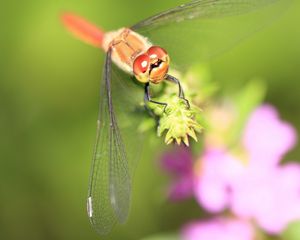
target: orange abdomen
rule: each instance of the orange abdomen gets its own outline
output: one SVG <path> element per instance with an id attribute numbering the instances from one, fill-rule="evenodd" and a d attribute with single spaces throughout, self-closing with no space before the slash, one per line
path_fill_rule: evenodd
<path id="1" fill-rule="evenodd" d="M 62 15 L 62 20 L 67 29 L 71 32 L 78 38 L 83 41 L 96 47 L 101 48 L 106 52 L 110 47 L 112 50 L 112 59 L 120 68 L 129 73 L 133 72 L 132 68 L 134 59 L 140 54 L 146 52 L 152 45 L 146 38 L 133 31 L 128 28 L 122 28 L 118 30 L 105 33 L 98 27 L 89 22 L 83 18 L 71 13 L 66 13 Z"/>
<path id="2" fill-rule="evenodd" d="M 101 48 L 103 44 L 104 32 L 98 27 L 92 24 L 83 18 L 71 13 L 64 13 L 61 17 L 63 23 L 68 30 L 81 40 L 96 47 L 97 47 Z"/>

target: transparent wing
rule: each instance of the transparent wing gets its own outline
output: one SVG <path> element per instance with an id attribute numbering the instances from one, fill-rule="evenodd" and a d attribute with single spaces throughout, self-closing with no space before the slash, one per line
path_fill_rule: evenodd
<path id="1" fill-rule="evenodd" d="M 139 123 L 144 116 L 143 111 L 139 109 L 139 102 L 143 99 L 142 95 L 143 93 L 142 89 L 131 81 L 130 77 L 121 75 L 116 70 L 112 71 L 111 56 L 110 50 L 106 57 L 104 68 L 100 94 L 100 109 L 98 122 L 96 142 L 94 152 L 90 180 L 88 198 L 88 213 L 91 222 L 94 227 L 100 234 L 104 234 L 108 233 L 116 222 L 124 223 L 128 216 L 130 206 L 131 186 L 131 182 L 136 163 L 139 158 L 143 143 L 141 134 L 136 130 Z M 139 148 L 135 149 L 137 143 L 139 144 Z"/>
<path id="2" fill-rule="evenodd" d="M 132 29 L 148 37 L 152 42 L 165 48 L 169 53 L 171 57 L 171 61 L 179 67 L 186 67 L 191 63 L 198 61 L 204 61 L 217 54 L 228 49 L 252 33 L 258 30 L 275 19 L 281 14 L 291 0 L 195 0 L 185 4 L 158 14 L 132 26 Z"/>

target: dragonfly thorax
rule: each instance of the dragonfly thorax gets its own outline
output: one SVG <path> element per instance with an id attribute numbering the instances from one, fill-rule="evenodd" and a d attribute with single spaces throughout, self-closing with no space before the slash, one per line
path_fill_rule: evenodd
<path id="1" fill-rule="evenodd" d="M 157 46 L 153 46 L 148 40 L 148 39 L 137 33 L 128 28 L 123 28 L 116 31 L 109 32 L 105 34 L 103 42 L 103 47 L 105 51 L 108 51 L 109 47 L 112 51 L 112 59 L 120 68 L 129 73 L 134 75 L 138 81 L 145 83 L 147 82 L 158 83 L 162 81 L 167 73 L 169 68 L 169 57 L 166 51 L 162 48 Z"/>

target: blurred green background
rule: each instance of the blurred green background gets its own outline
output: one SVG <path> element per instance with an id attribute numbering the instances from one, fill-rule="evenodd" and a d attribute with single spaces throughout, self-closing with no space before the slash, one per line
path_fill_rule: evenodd
<path id="1" fill-rule="evenodd" d="M 108 30 L 130 25 L 160 11 L 185 2 L 177 0 L 167 1 L 156 0 L 148 1 L 127 0 L 41 1 L 1 1 L 0 14 L 1 25 L 0 102 L 1 107 L 0 122 L 0 239 L 14 240 L 59 239 L 139 239 L 155 233 L 177 230 L 187 220 L 197 217 L 201 211 L 193 201 L 180 204 L 168 203 L 163 193 L 167 184 L 167 178 L 149 157 L 142 159 L 136 173 L 132 209 L 128 224 L 116 228 L 109 237 L 99 237 L 90 225 L 85 211 L 88 179 L 95 134 L 98 109 L 98 90 L 104 54 L 97 50 L 73 39 L 60 24 L 59 15 L 63 10 L 70 10 L 78 13 L 97 23 Z M 291 122 L 300 130 L 299 90 L 300 86 L 300 1 L 295 1 L 288 11 L 271 26 L 252 36 L 246 41 L 211 61 L 211 69 L 215 80 L 219 82 L 222 88 L 231 91 L 240 87 L 248 80 L 254 77 L 261 77 L 267 81 L 268 87 L 267 101 L 278 107 L 283 118 Z M 288 156 L 293 159 L 300 159 L 300 147 Z"/>

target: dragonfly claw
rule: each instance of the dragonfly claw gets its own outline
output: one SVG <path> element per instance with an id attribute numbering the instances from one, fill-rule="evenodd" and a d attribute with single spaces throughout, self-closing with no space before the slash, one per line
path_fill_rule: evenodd
<path id="1" fill-rule="evenodd" d="M 187 109 L 190 109 L 190 105 L 189 101 L 185 98 L 182 97 L 181 99 L 184 101 L 187 107 Z"/>

